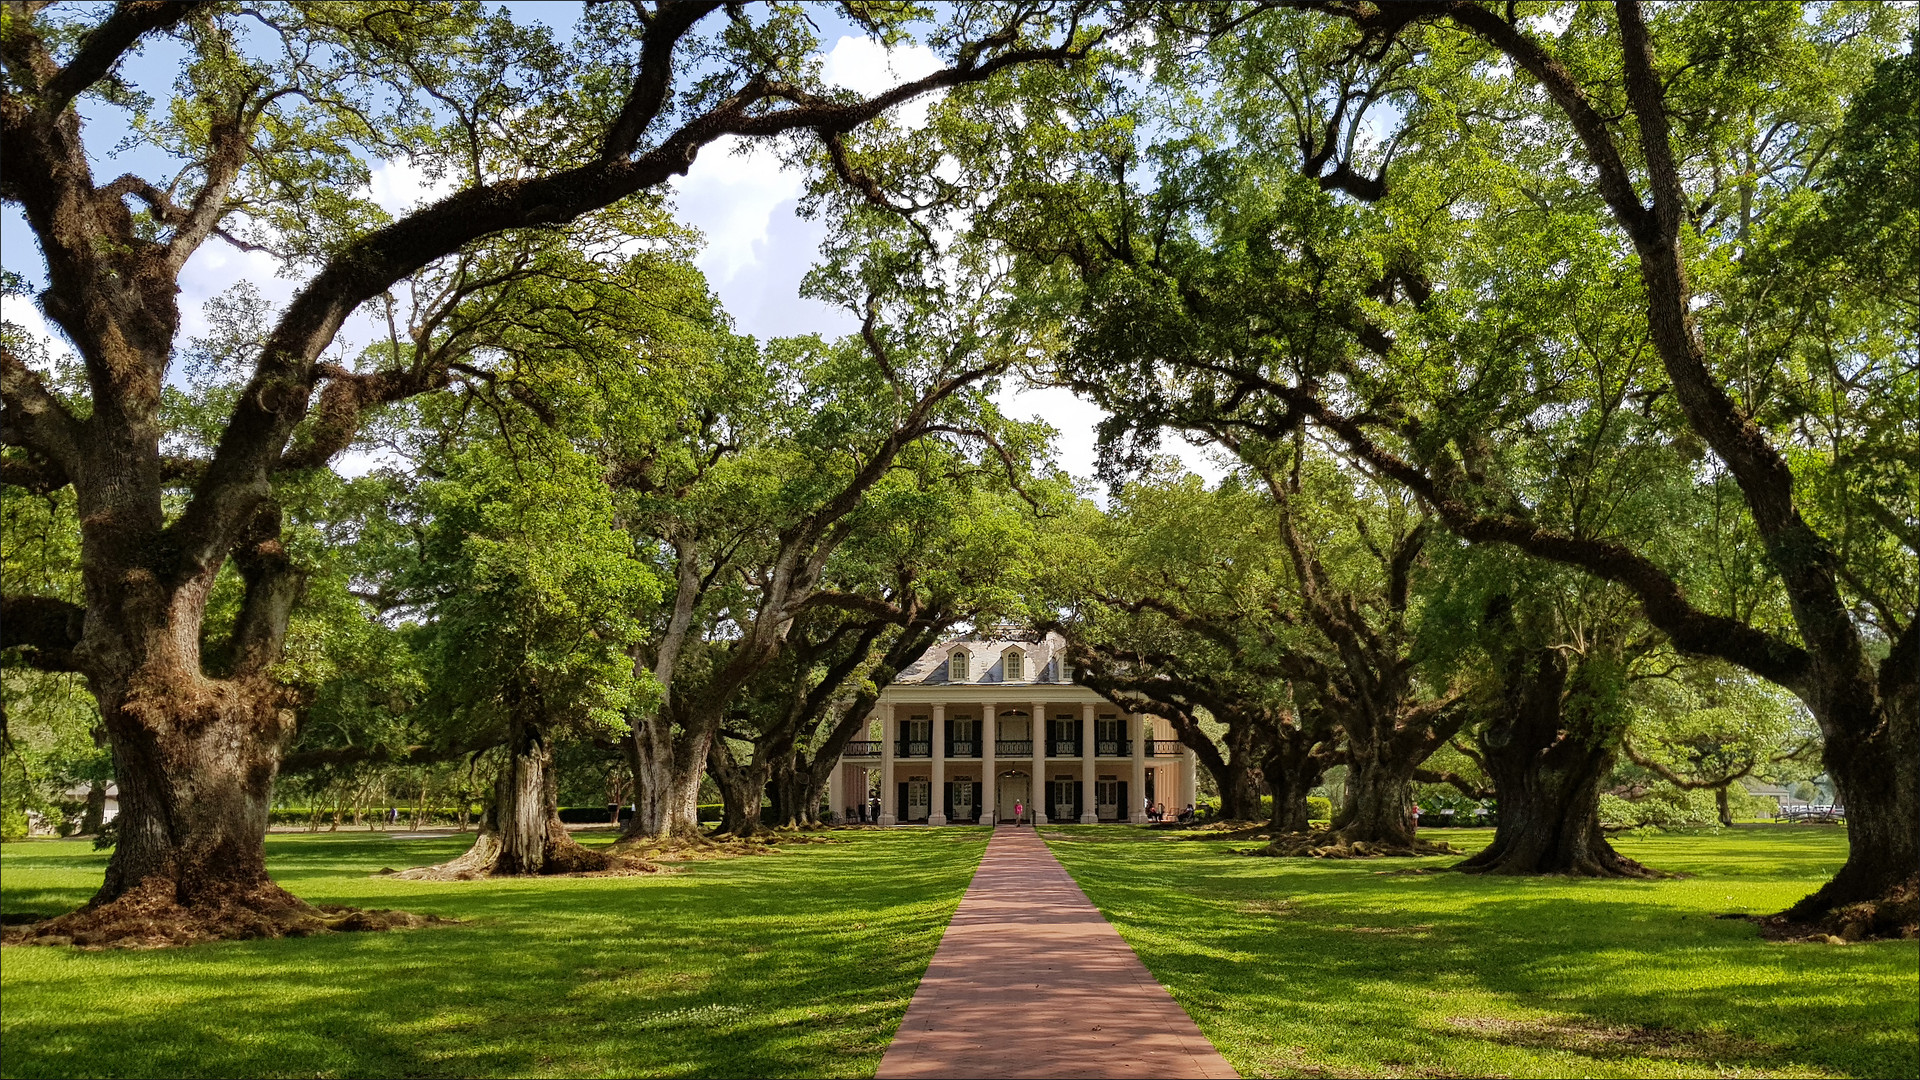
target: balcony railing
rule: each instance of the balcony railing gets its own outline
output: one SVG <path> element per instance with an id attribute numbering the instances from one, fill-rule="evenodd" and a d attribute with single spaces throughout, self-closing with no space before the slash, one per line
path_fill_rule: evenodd
<path id="1" fill-rule="evenodd" d="M 1132 740 L 1097 740 L 1096 745 L 1096 757 L 1122 757 L 1129 756 L 1132 751 Z"/>
<path id="2" fill-rule="evenodd" d="M 843 757 L 881 757 L 883 744 L 877 740 L 855 740 L 847 742 Z"/>
<path id="3" fill-rule="evenodd" d="M 1033 742 L 1029 740 L 1016 740 L 996 739 L 996 757 L 1031 757 L 1033 750 Z"/>
<path id="4" fill-rule="evenodd" d="M 979 755 L 979 747 L 976 742 L 969 740 L 952 740 L 947 743 L 945 753 L 946 757 L 963 758 L 971 758 Z"/>
<path id="5" fill-rule="evenodd" d="M 1051 756 L 1060 758 L 1069 757 L 1079 757 L 1081 752 L 1078 740 L 1052 740 L 1051 745 Z"/>
<path id="6" fill-rule="evenodd" d="M 902 739 L 897 741 L 896 756 L 903 758 L 931 758 L 931 740 L 914 741 Z"/>
<path id="7" fill-rule="evenodd" d="M 1183 752 L 1183 746 L 1179 740 L 1152 739 L 1147 742 L 1147 756 L 1178 756 Z"/>

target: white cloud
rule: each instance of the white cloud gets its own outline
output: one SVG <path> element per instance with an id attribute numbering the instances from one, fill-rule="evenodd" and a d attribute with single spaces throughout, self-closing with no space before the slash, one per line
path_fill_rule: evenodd
<path id="1" fill-rule="evenodd" d="M 924 45 L 914 42 L 890 51 L 873 38 L 842 36 L 823 59 L 822 75 L 826 82 L 871 97 L 902 83 L 919 79 L 944 67 L 939 57 Z M 939 94 L 928 94 L 897 108 L 896 121 L 912 130 L 924 126 L 929 109 Z"/>
<path id="2" fill-rule="evenodd" d="M 448 172 L 437 179 L 430 178 L 425 171 L 408 161 L 381 161 L 371 172 L 366 194 L 390 214 L 398 215 L 436 201 L 454 192 L 460 185 L 460 178 Z"/>
<path id="3" fill-rule="evenodd" d="M 704 149 L 685 176 L 674 181 L 675 204 L 680 220 L 701 230 L 707 242 L 696 263 L 717 288 L 761 261 L 755 246 L 766 240 L 775 209 L 803 194 L 804 178 L 800 171 L 783 168 L 772 148 L 762 143 L 747 143 L 735 136 L 726 136 Z"/>
<path id="4" fill-rule="evenodd" d="M 50 325 L 37 305 L 28 296 L 0 295 L 0 319 L 15 324 L 31 337 L 40 342 L 48 359 L 78 360 L 78 356 L 63 333 Z M 32 354 L 25 358 L 31 365 L 35 358 Z"/>
<path id="5" fill-rule="evenodd" d="M 1053 444 L 1059 464 L 1076 478 L 1090 481 L 1094 477 L 1097 457 L 1097 427 L 1109 414 L 1101 408 L 1061 387 L 1034 387 L 1008 383 L 995 398 L 996 404 L 1010 418 L 1044 420 L 1059 432 Z M 1196 446 L 1171 431 L 1163 437 L 1161 452 L 1177 457 L 1186 468 L 1212 484 L 1224 477 L 1228 470 L 1210 447 Z M 1094 497 L 1104 505 L 1106 492 L 1102 487 Z"/>

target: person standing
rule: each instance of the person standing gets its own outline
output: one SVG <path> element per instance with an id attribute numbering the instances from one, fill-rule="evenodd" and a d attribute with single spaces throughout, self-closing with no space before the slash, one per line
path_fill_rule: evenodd
<path id="1" fill-rule="evenodd" d="M 1015 820 L 1014 824 L 1016 828 L 1021 826 L 1024 812 L 1024 805 L 1022 800 L 1016 799 L 1014 811 Z"/>

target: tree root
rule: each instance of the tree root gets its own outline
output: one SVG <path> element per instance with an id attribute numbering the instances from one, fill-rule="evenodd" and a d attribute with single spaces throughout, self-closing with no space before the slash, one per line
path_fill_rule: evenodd
<path id="1" fill-rule="evenodd" d="M 1184 840 L 1205 841 L 1268 839 L 1272 832 L 1270 824 L 1265 822 L 1237 820 L 1218 820 L 1190 827 L 1188 834 L 1179 838 Z"/>
<path id="2" fill-rule="evenodd" d="M 1432 842 L 1416 839 L 1409 844 L 1347 839 L 1335 830 L 1322 830 L 1309 833 L 1287 833 L 1272 837 L 1267 847 L 1248 851 L 1250 855 L 1273 857 L 1354 858 L 1395 857 L 1415 857 L 1462 854 L 1460 850 L 1445 842 Z"/>
<path id="3" fill-rule="evenodd" d="M 1869 940 L 1913 940 L 1920 937 L 1920 873 L 1894 886 L 1881 898 L 1836 907 L 1813 922 L 1794 921 L 1785 913 L 1751 918 L 1760 928 L 1763 939 L 1778 941 L 1840 944 Z"/>
<path id="4" fill-rule="evenodd" d="M 1592 878 L 1669 879 L 1680 876 L 1653 869 L 1609 849 L 1606 857 L 1588 857 L 1577 860 L 1571 866 L 1543 867 L 1536 863 L 1522 866 L 1517 858 L 1498 857 L 1484 861 L 1484 853 L 1450 868 L 1463 873 L 1494 876 L 1554 876 Z"/>
<path id="5" fill-rule="evenodd" d="M 501 865 L 501 846 L 496 835 L 482 832 L 468 851 L 448 862 L 431 866 L 417 867 L 390 874 L 400 880 L 429 881 L 460 881 L 531 876 L 548 877 L 629 876 L 661 872 L 665 869 L 629 850 L 602 851 L 586 848 L 563 833 L 549 838 L 543 862 L 537 871 L 529 873 Z"/>
<path id="6" fill-rule="evenodd" d="M 386 910 L 365 910 L 335 905 L 311 905 L 267 880 L 219 890 L 183 905 L 177 898 L 177 882 L 155 875 L 113 900 L 91 903 L 76 911 L 32 924 L 5 927 L 0 938 L 7 945 L 68 945 L 91 949 L 120 948 L 164 948 L 224 940 L 301 937 L 324 933 L 377 931 L 457 924 L 457 920 Z"/>

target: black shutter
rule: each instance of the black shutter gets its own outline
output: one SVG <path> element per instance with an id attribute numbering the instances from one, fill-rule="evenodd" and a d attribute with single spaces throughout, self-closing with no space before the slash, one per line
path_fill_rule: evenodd
<path id="1" fill-rule="evenodd" d="M 907 819 L 908 805 L 908 782 L 898 782 L 898 803 L 897 820 L 904 823 Z"/>
<path id="2" fill-rule="evenodd" d="M 971 801 L 974 808 L 975 816 L 973 820 L 977 823 L 984 821 L 991 821 L 986 816 L 988 812 L 983 803 L 983 782 L 976 781 L 971 783 L 972 797 Z"/>
<path id="3" fill-rule="evenodd" d="M 954 782 L 944 782 L 943 787 L 943 807 L 941 813 L 950 823 L 953 819 L 954 805 L 953 794 Z"/>
<path id="4" fill-rule="evenodd" d="M 1073 814 L 1076 821 L 1085 815 L 1085 800 L 1084 783 L 1080 781 L 1073 781 Z"/>
<path id="5" fill-rule="evenodd" d="M 1118 804 L 1116 820 L 1123 823 L 1131 820 L 1132 804 L 1129 800 L 1129 784 L 1126 780 L 1118 783 Z"/>
<path id="6" fill-rule="evenodd" d="M 943 717 L 940 731 L 935 732 L 935 738 L 940 739 L 943 747 L 942 756 L 947 757 L 952 756 L 953 728 L 953 719 L 949 717 Z M 951 816 L 951 799 L 946 810 L 949 817 Z"/>

